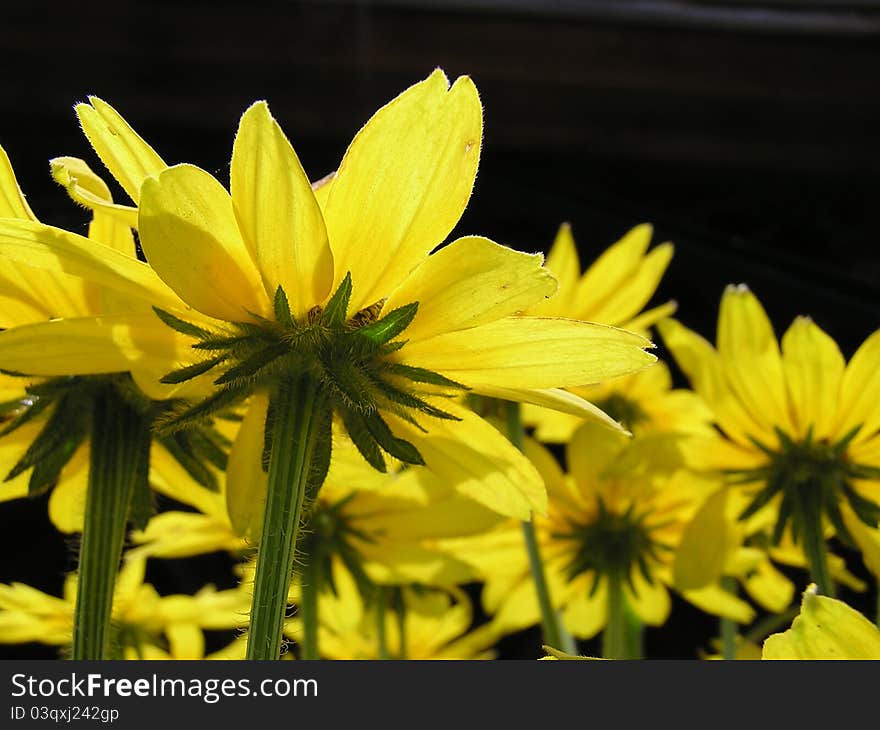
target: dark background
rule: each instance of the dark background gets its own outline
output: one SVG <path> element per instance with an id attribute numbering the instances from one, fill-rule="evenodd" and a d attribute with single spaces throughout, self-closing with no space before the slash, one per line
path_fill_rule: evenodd
<path id="1" fill-rule="evenodd" d="M 485 105 L 485 132 L 481 166 L 473 198 L 458 231 L 483 234 L 523 250 L 546 250 L 561 220 L 571 221 L 585 263 L 637 222 L 654 222 L 658 239 L 676 242 L 676 255 L 655 300 L 677 299 L 681 319 L 713 340 L 718 300 L 726 283 L 747 282 L 761 299 L 780 333 L 797 313 L 811 314 L 850 354 L 880 322 L 879 263 L 875 217 L 880 157 L 880 14 L 877 2 L 678 2 L 657 0 L 361 2 L 48 2 L 41 0 L 3 8 L 0 138 L 37 215 L 47 222 L 84 230 L 86 221 L 48 177 L 48 159 L 60 155 L 82 156 L 102 170 L 78 129 L 71 106 L 93 92 L 113 104 L 168 162 L 191 161 L 226 178 L 232 139 L 241 111 L 256 98 L 267 98 L 313 179 L 334 169 L 352 136 L 374 110 L 436 67 L 474 77 Z M 24 581 L 56 593 L 72 561 L 45 517 L 45 500 L 0 505 L 0 581 Z M 650 657 L 694 657 L 716 631 L 714 621 L 678 603 L 670 625 L 647 634 Z M 225 561 L 216 557 L 154 565 L 152 575 L 162 593 L 191 590 L 206 567 L 224 581 Z M 536 657 L 536 631 L 504 640 L 502 657 Z M 0 656 L 54 656 L 54 649 L 0 646 Z M 843 596 L 872 616 L 874 593 Z"/>

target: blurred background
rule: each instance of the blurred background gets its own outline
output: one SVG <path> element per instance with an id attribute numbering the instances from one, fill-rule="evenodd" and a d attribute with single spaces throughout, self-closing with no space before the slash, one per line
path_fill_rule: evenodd
<path id="1" fill-rule="evenodd" d="M 242 110 L 256 99 L 267 98 L 313 180 L 335 169 L 350 139 L 374 110 L 436 67 L 474 77 L 485 106 L 485 140 L 476 190 L 457 232 L 482 234 L 525 251 L 547 250 L 561 221 L 571 222 L 585 264 L 637 222 L 652 222 L 658 241 L 674 240 L 677 252 L 655 300 L 677 299 L 680 319 L 713 340 L 718 301 L 725 284 L 745 282 L 758 294 L 780 333 L 796 314 L 809 314 L 836 339 L 847 357 L 880 323 L 880 255 L 875 214 L 880 180 L 880 0 L 705 0 L 487 0 L 270 2 L 180 1 L 64 3 L 32 0 L 5 7 L 0 56 L 4 70 L 0 100 L 0 135 L 34 211 L 45 221 L 84 232 L 87 219 L 48 177 L 48 159 L 62 155 L 80 156 L 102 169 L 79 131 L 71 106 L 93 93 L 112 103 L 168 162 L 192 161 L 226 180 L 232 140 Z M 71 562 L 64 539 L 48 524 L 44 500 L 3 504 L 0 510 L 0 582 L 23 581 L 57 594 Z M 716 622 L 679 602 L 666 629 L 647 632 L 647 654 L 656 657 L 694 657 L 717 631 Z M 151 566 L 151 576 L 162 594 L 193 590 L 207 570 L 220 585 L 232 585 L 223 556 Z M 501 657 L 533 658 L 538 638 L 537 630 L 504 640 Z M 0 656 L 55 656 L 54 648 L 0 646 Z M 842 596 L 872 616 L 875 593 L 858 596 Z"/>

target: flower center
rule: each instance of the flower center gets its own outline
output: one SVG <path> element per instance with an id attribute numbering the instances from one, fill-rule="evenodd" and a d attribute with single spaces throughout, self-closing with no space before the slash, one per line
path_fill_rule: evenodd
<path id="1" fill-rule="evenodd" d="M 572 541 L 574 550 L 567 567 L 570 580 L 586 572 L 594 572 L 594 579 L 590 594 L 594 594 L 602 577 L 626 580 L 634 591 L 633 579 L 634 571 L 638 570 L 650 584 L 654 581 L 650 566 L 660 560 L 660 553 L 669 548 L 651 537 L 651 528 L 644 522 L 648 513 L 637 514 L 632 503 L 622 514 L 610 511 L 602 498 L 597 498 L 598 510 L 594 519 L 587 523 L 569 522 L 569 530 L 553 535 L 558 539 Z"/>
<path id="2" fill-rule="evenodd" d="M 859 430 L 855 429 L 837 443 L 831 443 L 826 440 L 813 440 L 811 428 L 803 440 L 794 441 L 778 427 L 779 449 L 772 449 L 754 439 L 754 443 L 768 456 L 768 464 L 753 470 L 730 473 L 736 481 L 743 483 L 758 482 L 764 483 L 740 517 L 741 521 L 753 515 L 775 498 L 780 497 L 779 510 L 773 533 L 773 544 L 778 544 L 787 526 L 791 527 L 794 539 L 800 542 L 809 521 L 821 520 L 822 514 L 831 522 L 840 538 L 853 545 L 853 540 L 841 514 L 841 503 L 845 501 L 863 522 L 875 528 L 880 517 L 880 506 L 858 493 L 852 483 L 854 479 L 880 478 L 880 469 L 855 463 L 849 460 L 846 453 L 849 444 Z"/>
<path id="3" fill-rule="evenodd" d="M 405 463 L 424 464 L 413 444 L 394 436 L 380 412 L 391 413 L 421 428 L 415 418 L 419 414 L 443 419 L 458 420 L 425 398 L 456 396 L 465 387 L 435 372 L 401 363 L 395 355 L 407 342 L 396 338 L 410 325 L 418 310 L 418 301 L 381 315 L 383 302 L 378 302 L 347 318 L 352 286 L 349 274 L 324 307 L 314 307 L 301 322 L 292 317 L 284 290 L 279 286 L 274 299 L 274 319 L 256 317 L 254 322 L 230 323 L 225 331 L 212 331 L 180 319 L 157 308 L 156 313 L 168 326 L 197 340 L 192 347 L 198 353 L 207 353 L 209 357 L 163 376 L 162 383 L 180 383 L 212 371 L 222 371 L 213 381 L 219 388 L 211 397 L 164 419 L 159 426 L 166 432 L 178 431 L 263 389 L 272 396 L 282 378 L 306 376 L 317 383 L 332 412 L 339 414 L 350 437 L 366 460 L 381 472 L 386 470 L 383 451 Z M 267 444 L 270 440 L 272 417 L 267 420 Z"/>
<path id="4" fill-rule="evenodd" d="M 594 402 L 596 406 L 621 424 L 629 431 L 634 431 L 635 427 L 650 420 L 648 416 L 638 403 L 615 391 L 605 399 Z"/>

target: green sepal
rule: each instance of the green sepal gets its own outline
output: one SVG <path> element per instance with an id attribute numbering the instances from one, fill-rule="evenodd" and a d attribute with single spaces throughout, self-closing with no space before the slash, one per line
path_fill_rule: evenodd
<path id="1" fill-rule="evenodd" d="M 191 431 L 180 431 L 170 435 L 160 437 L 159 440 L 162 445 L 194 480 L 203 487 L 213 492 L 219 492 L 219 485 L 216 477 L 210 470 L 194 453 L 190 438 Z"/>
<path id="2" fill-rule="evenodd" d="M 292 317 L 287 296 L 280 284 L 276 289 L 273 301 L 273 307 L 276 321 L 286 328 L 291 328 L 295 325 Z"/>
<path id="3" fill-rule="evenodd" d="M 261 370 L 286 353 L 289 347 L 284 343 L 276 343 L 258 351 L 229 369 L 213 382 L 217 385 L 223 385 L 240 380 L 249 380 L 258 374 Z"/>
<path id="4" fill-rule="evenodd" d="M 375 384 L 383 395 L 391 401 L 405 407 L 418 410 L 430 416 L 445 420 L 461 421 L 461 418 L 448 413 L 407 392 L 403 391 L 380 379 L 376 379 Z"/>
<path id="5" fill-rule="evenodd" d="M 179 384 L 201 375 L 209 371 L 228 358 L 225 354 L 172 371 L 164 375 L 159 381 L 164 384 Z"/>
<path id="6" fill-rule="evenodd" d="M 420 453 L 412 443 L 394 436 L 387 424 L 377 411 L 364 416 L 364 421 L 371 436 L 387 453 L 403 462 L 416 465 L 424 465 L 425 463 Z"/>
<path id="7" fill-rule="evenodd" d="M 12 419 L 0 432 L 0 437 L 8 435 L 32 420 L 45 411 L 52 402 L 51 398 L 35 396 L 33 402 L 28 406 L 17 416 Z M 20 405 L 23 401 L 15 401 Z"/>
<path id="8" fill-rule="evenodd" d="M 423 383 L 466 391 L 471 389 L 469 387 L 457 382 L 431 370 L 408 365 L 401 363 L 384 363 L 383 370 L 392 374 L 400 376 L 410 380 L 414 382 Z"/>
<path id="9" fill-rule="evenodd" d="M 343 423 L 348 434 L 354 444 L 363 457 L 373 468 L 382 473 L 387 473 L 387 467 L 380 448 L 368 429 L 363 417 L 359 412 L 343 408 L 342 413 Z"/>
<path id="10" fill-rule="evenodd" d="M 174 330 L 182 334 L 198 339 L 204 339 L 212 336 L 213 333 L 192 323 L 177 317 L 168 312 L 157 307 L 153 306 L 154 311 L 162 322 Z"/>
<path id="11" fill-rule="evenodd" d="M 383 345 L 392 340 L 406 329 L 412 321 L 418 310 L 419 302 L 413 302 L 393 310 L 382 318 L 355 331 L 361 337 L 376 345 Z"/>
<path id="12" fill-rule="evenodd" d="M 239 387 L 230 386 L 218 391 L 210 396 L 190 406 L 186 405 L 174 407 L 157 417 L 154 423 L 154 431 L 159 435 L 167 435 L 183 429 L 193 428 L 236 404 L 250 393 L 246 390 Z"/>
<path id="13" fill-rule="evenodd" d="M 333 329 L 340 329 L 345 323 L 352 290 L 352 281 L 350 272 L 348 272 L 336 291 L 328 302 L 324 309 L 323 316 L 323 320 L 325 325 Z"/>

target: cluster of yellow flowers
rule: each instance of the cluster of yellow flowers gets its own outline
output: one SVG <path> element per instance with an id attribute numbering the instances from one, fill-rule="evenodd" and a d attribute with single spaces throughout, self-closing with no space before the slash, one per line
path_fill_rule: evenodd
<path id="1" fill-rule="evenodd" d="M 109 104 L 95 97 L 75 108 L 86 138 L 131 202 L 115 203 L 106 182 L 78 157 L 52 159 L 51 175 L 91 217 L 87 237 L 49 225 L 36 218 L 0 148 L 0 452 L 3 501 L 48 491 L 51 522 L 64 533 L 82 533 L 77 568 L 59 599 L 20 583 L 0 586 L 0 643 L 43 641 L 76 658 L 490 658 L 500 637 L 539 624 L 553 656 L 578 655 L 577 641 L 600 635 L 604 658 L 640 658 L 645 626 L 662 626 L 671 614 L 673 593 L 720 620 L 717 653 L 726 658 L 758 657 L 766 636 L 790 623 L 796 591 L 811 584 L 793 628 L 764 642 L 764 658 L 880 655 L 880 636 L 869 621 L 833 597 L 836 584 L 867 590 L 831 547 L 858 548 L 869 571 L 880 576 L 880 331 L 868 338 L 847 364 L 833 340 L 808 318 L 797 318 L 779 342 L 760 302 L 745 286 L 730 287 L 721 298 L 716 348 L 675 319 L 674 301 L 646 310 L 673 256 L 671 243 L 651 247 L 651 226 L 636 226 L 583 272 L 569 226 L 563 225 L 547 257 L 514 251 L 481 236 L 464 236 L 444 245 L 471 197 L 482 144 L 482 106 L 468 77 L 450 83 L 439 69 L 377 111 L 352 141 L 336 171 L 313 184 L 267 105 L 258 101 L 243 114 L 233 147 L 228 188 L 194 164 L 169 165 Z M 147 561 L 180 559 L 220 551 L 233 556 L 239 587 L 163 597 L 144 580 Z M 655 330 L 693 389 L 674 388 L 671 367 L 648 352 Z M 229 646 L 206 655 L 205 631 L 227 630 Z M 476 583 L 486 621 L 474 621 Z M 156 510 L 155 492 L 178 506 Z"/>

